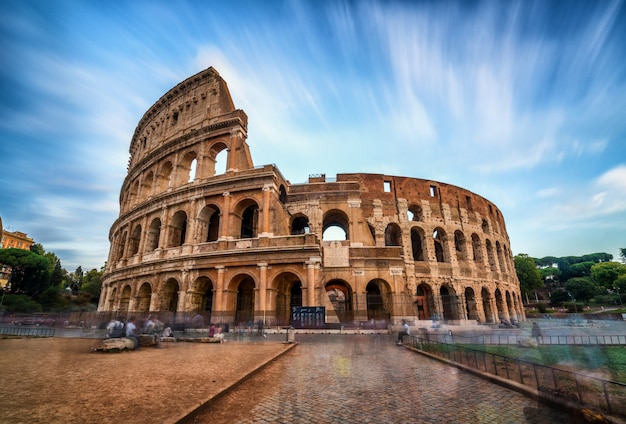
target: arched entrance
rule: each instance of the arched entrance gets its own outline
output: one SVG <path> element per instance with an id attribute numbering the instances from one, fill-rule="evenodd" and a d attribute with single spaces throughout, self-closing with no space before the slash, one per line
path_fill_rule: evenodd
<path id="1" fill-rule="evenodd" d="M 211 322 L 211 316 L 213 301 L 213 282 L 207 277 L 203 276 L 196 279 L 189 289 L 188 292 L 189 311 L 192 312 L 194 317 L 198 320 L 197 315 L 201 316 L 205 324 Z"/>
<path id="2" fill-rule="evenodd" d="M 466 313 L 467 319 L 479 321 L 479 317 L 478 312 L 476 300 L 475 293 L 473 289 L 469 287 L 465 288 L 465 303 Z"/>
<path id="3" fill-rule="evenodd" d="M 177 310 L 179 294 L 179 285 L 176 279 L 170 277 L 163 286 L 161 294 L 161 305 L 160 310 L 163 323 L 174 323 Z"/>
<path id="4" fill-rule="evenodd" d="M 137 297 L 137 304 L 136 311 L 145 313 L 149 312 L 152 291 L 149 283 L 145 282 L 141 286 L 138 292 Z"/>
<path id="5" fill-rule="evenodd" d="M 331 318 L 333 310 L 339 323 L 353 323 L 353 316 L 352 293 L 351 289 L 347 284 L 347 283 L 341 280 L 333 280 L 326 284 L 325 288 L 327 296 L 332 308 L 332 311 L 327 309 L 328 322 L 332 322 Z"/>
<path id="6" fill-rule="evenodd" d="M 496 289 L 495 293 L 496 307 L 498 320 L 507 319 L 505 312 L 503 298 L 500 290 Z"/>
<path id="7" fill-rule="evenodd" d="M 287 325 L 291 324 L 292 318 L 292 308 L 302 306 L 302 285 L 300 280 L 295 274 L 286 272 L 279 275 L 274 282 L 277 290 L 276 299 L 276 315 L 277 325 Z"/>
<path id="8" fill-rule="evenodd" d="M 237 293 L 235 317 L 235 323 L 250 326 L 254 323 L 254 291 L 255 285 L 254 281 L 251 277 L 247 276 L 239 282 L 237 289 Z"/>
<path id="9" fill-rule="evenodd" d="M 492 305 L 491 300 L 491 296 L 487 288 L 483 287 L 481 291 L 481 295 L 483 306 L 483 310 L 485 315 L 485 319 L 487 323 L 494 323 L 494 317 Z"/>
<path id="10" fill-rule="evenodd" d="M 119 310 L 122 315 L 127 314 L 129 310 L 129 306 L 131 294 L 131 289 L 130 285 L 126 285 L 123 290 L 120 299 Z"/>
<path id="11" fill-rule="evenodd" d="M 436 314 L 436 308 L 433 301 L 433 296 L 431 287 L 428 285 L 423 283 L 417 286 L 416 293 L 416 299 L 415 303 L 417 308 L 418 316 L 418 320 L 427 320 L 432 319 L 436 321 L 437 317 L 433 315 Z"/>
<path id="12" fill-rule="evenodd" d="M 391 305 L 389 301 L 389 293 L 390 291 L 385 281 L 380 279 L 376 279 L 369 282 L 366 287 L 366 294 L 367 316 L 368 321 L 383 321 L 388 322 L 391 314 Z"/>
<path id="13" fill-rule="evenodd" d="M 440 290 L 441 300 L 442 301 L 443 317 L 444 321 L 453 320 L 459 320 L 458 307 L 458 300 L 453 288 L 446 286 L 442 286 Z"/>

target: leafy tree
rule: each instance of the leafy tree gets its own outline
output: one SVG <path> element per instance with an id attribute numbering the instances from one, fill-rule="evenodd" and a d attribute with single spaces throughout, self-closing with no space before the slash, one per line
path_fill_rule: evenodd
<path id="1" fill-rule="evenodd" d="M 550 305 L 553 306 L 560 306 L 565 302 L 569 301 L 570 299 L 568 294 L 566 290 L 560 289 L 559 289 L 553 292 L 552 293 L 550 299 Z"/>
<path id="2" fill-rule="evenodd" d="M 45 251 L 43 247 L 40 243 L 35 243 L 31 245 L 30 250 L 30 251 L 39 255 L 44 255 Z"/>
<path id="3" fill-rule="evenodd" d="M 16 313 L 26 313 L 41 312 L 42 308 L 41 305 L 32 299 L 28 295 L 20 294 L 6 294 L 3 300 L 3 304 L 7 312 Z"/>
<path id="4" fill-rule="evenodd" d="M 591 276 L 591 267 L 596 263 L 592 261 L 584 261 L 586 262 L 581 262 L 571 265 L 569 270 L 570 274 L 570 278 L 581 277 L 586 277 Z"/>
<path id="5" fill-rule="evenodd" d="M 535 259 L 537 266 L 544 267 L 551 267 L 558 262 L 558 258 L 550 256 L 549 256 L 538 259 Z"/>
<path id="6" fill-rule="evenodd" d="M 104 272 L 93 269 L 84 275 L 82 283 L 80 290 L 81 295 L 87 298 L 87 302 L 93 302 L 98 303 L 101 289 L 101 279 Z"/>
<path id="7" fill-rule="evenodd" d="M 575 277 L 568 280 L 565 286 L 566 291 L 570 292 L 575 300 L 585 302 L 595 296 L 598 292 L 598 288 L 589 277 Z"/>
<path id="8" fill-rule="evenodd" d="M 548 267 L 546 268 L 540 268 L 539 270 L 541 277 L 544 281 L 548 280 L 554 283 L 559 281 L 560 273 L 559 269 L 555 267 Z"/>
<path id="9" fill-rule="evenodd" d="M 614 281 L 613 286 L 619 289 L 620 293 L 622 293 L 626 294 L 626 274 L 622 274 Z"/>
<path id="10" fill-rule="evenodd" d="M 519 254 L 514 257 L 514 263 L 517 275 L 520 282 L 520 287 L 523 293 L 528 294 L 534 290 L 543 287 L 543 281 L 540 273 L 535 264 L 534 259 L 525 254 Z"/>
<path id="11" fill-rule="evenodd" d="M 52 271 L 50 278 L 50 285 L 54 287 L 58 287 L 61 288 L 64 277 L 65 272 L 61 266 L 60 260 L 57 260 L 56 264 Z"/>
<path id="12" fill-rule="evenodd" d="M 620 248 L 620 258 L 622 263 L 626 263 L 626 248 Z"/>
<path id="13" fill-rule="evenodd" d="M 621 264 L 617 262 L 601 262 L 603 263 L 598 263 L 592 266 L 591 271 L 591 275 L 598 285 L 608 288 L 612 288 L 615 282 L 620 275 L 626 274 L 626 265 Z"/>
<path id="14" fill-rule="evenodd" d="M 66 302 L 61 293 L 61 286 L 55 286 L 51 285 L 39 295 L 38 299 L 44 311 L 61 310 L 65 306 Z"/>
<path id="15" fill-rule="evenodd" d="M 30 251 L 21 249 L 10 248 L 8 249 L 0 249 L 0 263 L 10 266 L 12 270 L 10 277 L 10 291 L 13 293 L 22 293 L 31 296 L 35 296 L 45 290 L 49 284 L 49 275 L 48 262 L 46 258 Z"/>

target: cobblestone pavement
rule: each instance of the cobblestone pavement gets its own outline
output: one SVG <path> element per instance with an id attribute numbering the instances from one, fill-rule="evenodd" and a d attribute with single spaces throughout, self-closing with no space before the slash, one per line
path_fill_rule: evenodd
<path id="1" fill-rule="evenodd" d="M 297 334 L 298 346 L 237 387 L 234 391 L 209 403 L 192 421 L 196 423 L 441 423 L 564 423 L 571 421 L 566 413 L 540 404 L 530 398 L 411 351 L 395 345 L 391 335 L 313 335 Z"/>

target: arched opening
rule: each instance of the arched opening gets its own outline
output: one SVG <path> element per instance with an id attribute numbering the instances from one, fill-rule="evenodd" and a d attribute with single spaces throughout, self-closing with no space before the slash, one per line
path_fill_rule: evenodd
<path id="1" fill-rule="evenodd" d="M 254 238 L 257 236 L 258 214 L 258 206 L 255 204 L 247 207 L 243 212 L 241 222 L 241 229 L 240 238 Z"/>
<path id="2" fill-rule="evenodd" d="M 292 273 L 287 272 L 279 275 L 275 278 L 276 296 L 276 315 L 277 325 L 289 325 L 292 321 L 292 308 L 302 306 L 302 285 L 298 276 Z M 260 306 L 264 308 L 265 304 Z"/>
<path id="3" fill-rule="evenodd" d="M 386 226 L 385 232 L 385 246 L 402 246 L 402 232 L 399 226 L 395 223 L 391 223 Z"/>
<path id="4" fill-rule="evenodd" d="M 459 315 L 458 312 L 458 299 L 455 292 L 453 288 L 448 286 L 442 286 L 440 290 L 441 299 L 442 303 L 443 315 L 444 320 L 457 320 Z"/>
<path id="5" fill-rule="evenodd" d="M 141 185 L 140 192 L 140 196 L 142 200 L 144 200 L 150 197 L 152 193 L 152 188 L 154 181 L 154 174 L 151 170 L 143 179 Z"/>
<path id="6" fill-rule="evenodd" d="M 128 200 L 128 207 L 132 207 L 138 204 L 139 202 L 139 183 L 138 181 L 134 181 L 131 186 L 131 189 L 129 193 Z"/>
<path id="7" fill-rule="evenodd" d="M 214 171 L 214 175 L 220 175 L 225 173 L 227 169 L 227 163 L 228 153 L 227 149 L 224 149 L 215 154 L 214 159 L 214 165 L 213 167 Z"/>
<path id="8" fill-rule="evenodd" d="M 141 225 L 136 225 L 133 230 L 130 240 L 129 245 L 129 255 L 132 256 L 138 253 L 141 235 Z"/>
<path id="9" fill-rule="evenodd" d="M 327 314 L 334 312 L 337 322 L 342 323 L 352 323 L 353 317 L 352 292 L 350 288 L 344 281 L 338 280 L 333 280 L 325 285 L 325 290 L 333 310 L 332 312 L 327 310 Z"/>
<path id="10" fill-rule="evenodd" d="M 410 205 L 407 213 L 409 221 L 423 221 L 423 216 L 422 209 L 420 206 L 416 205 Z"/>
<path id="11" fill-rule="evenodd" d="M 349 220 L 346 214 L 340 210 L 331 210 L 326 213 L 323 220 L 322 239 L 324 241 L 345 240 L 349 240 Z"/>
<path id="12" fill-rule="evenodd" d="M 436 311 L 432 290 L 430 286 L 424 283 L 422 283 L 416 287 L 416 299 L 415 303 L 417 308 L 418 316 L 418 320 L 429 320 L 427 319 L 437 320 Z"/>
<path id="13" fill-rule="evenodd" d="M 177 173 L 178 174 L 177 179 L 176 186 L 182 185 L 187 183 L 192 182 L 196 179 L 197 155 L 195 152 L 187 152 L 182 158 L 178 164 Z"/>
<path id="14" fill-rule="evenodd" d="M 411 228 L 411 240 L 413 259 L 415 261 L 424 261 L 424 252 L 423 247 L 424 234 L 422 230 L 415 227 Z"/>
<path id="15" fill-rule="evenodd" d="M 489 264 L 491 271 L 496 272 L 497 272 L 496 262 L 495 259 L 492 245 L 490 240 L 486 240 L 486 247 Z"/>
<path id="16" fill-rule="evenodd" d="M 188 177 L 188 181 L 186 182 L 193 182 L 196 178 L 197 164 L 197 160 L 195 157 L 191 162 Z"/>
<path id="17" fill-rule="evenodd" d="M 111 292 L 108 299 L 108 306 L 109 311 L 114 311 L 115 309 L 114 307 L 116 299 L 117 293 L 117 288 L 113 288 L 111 291 Z"/>
<path id="18" fill-rule="evenodd" d="M 202 242 L 210 242 L 217 241 L 219 237 L 220 215 L 219 209 L 214 205 L 206 205 L 200 212 L 198 216 L 198 228 L 199 240 Z"/>
<path id="19" fill-rule="evenodd" d="M 490 233 L 490 230 L 489 225 L 486 219 L 483 219 L 481 225 L 481 226 L 483 233 L 488 234 Z"/>
<path id="20" fill-rule="evenodd" d="M 235 317 L 235 321 L 237 325 L 242 325 L 251 326 L 254 321 L 254 292 L 255 284 L 253 279 L 245 275 L 238 285 L 237 289 L 237 293 Z"/>
<path id="21" fill-rule="evenodd" d="M 174 323 L 178 306 L 179 292 L 179 285 L 177 280 L 173 278 L 169 278 L 163 285 L 161 291 L 161 301 L 160 312 L 164 323 Z"/>
<path id="22" fill-rule="evenodd" d="M 145 251 L 148 252 L 156 250 L 158 248 L 160 236 L 161 226 L 161 222 L 159 218 L 154 218 L 151 222 L 148 230 Z"/>
<path id="23" fill-rule="evenodd" d="M 483 287 L 481 291 L 482 305 L 483 303 L 483 309 L 485 316 L 486 323 L 494 323 L 494 317 L 492 305 L 491 300 L 491 296 L 487 288 Z"/>
<path id="24" fill-rule="evenodd" d="M 203 326 L 203 324 L 211 323 L 211 313 L 213 305 L 213 283 L 208 277 L 202 276 L 197 278 L 189 288 L 188 293 L 189 310 L 193 312 L 196 323 L 196 326 Z"/>
<path id="25" fill-rule="evenodd" d="M 466 244 L 466 240 L 464 235 L 461 231 L 457 230 L 454 234 L 455 249 L 458 261 L 462 261 L 467 259 Z"/>
<path id="26" fill-rule="evenodd" d="M 447 256 L 444 248 L 445 240 L 445 232 L 440 228 L 436 228 L 433 233 L 433 241 L 436 258 L 437 262 L 447 262 Z"/>
<path id="27" fill-rule="evenodd" d="M 136 311 L 146 313 L 149 311 L 151 299 L 152 291 L 150 284 L 146 282 L 141 285 L 141 286 L 138 292 L 137 297 L 137 306 Z"/>
<path id="28" fill-rule="evenodd" d="M 505 296 L 507 308 L 510 319 L 517 319 L 517 317 L 511 296 L 508 290 L 505 292 Z"/>
<path id="29" fill-rule="evenodd" d="M 472 320 L 480 321 L 476 300 L 476 297 L 473 289 L 468 286 L 465 290 L 465 303 L 466 313 L 467 319 Z"/>
<path id="30" fill-rule="evenodd" d="M 129 306 L 131 295 L 131 289 L 130 285 L 126 285 L 122 291 L 122 293 L 120 299 L 119 310 L 122 315 L 126 314 L 129 310 Z"/>
<path id="31" fill-rule="evenodd" d="M 501 246 L 499 242 L 500 241 L 496 241 L 496 250 L 500 272 L 506 272 L 506 271 L 503 254 Z"/>
<path id="32" fill-rule="evenodd" d="M 291 224 L 291 235 L 296 235 L 309 234 L 310 230 L 308 217 L 304 215 L 297 215 L 293 220 Z"/>
<path id="33" fill-rule="evenodd" d="M 484 262 L 481 243 L 480 239 L 478 235 L 474 233 L 473 235 L 472 233 L 472 240 L 473 260 L 478 264 L 483 266 Z"/>
<path id="34" fill-rule="evenodd" d="M 366 287 L 366 294 L 367 316 L 367 320 L 380 323 L 386 325 L 385 323 L 388 322 L 391 315 L 391 303 L 389 300 L 390 291 L 385 281 L 380 279 L 376 279 L 369 282 Z"/>
<path id="35" fill-rule="evenodd" d="M 178 211 L 173 215 L 170 230 L 170 240 L 167 247 L 172 247 L 181 246 L 185 243 L 186 239 L 187 223 L 187 214 L 183 211 Z"/>
<path id="36" fill-rule="evenodd" d="M 282 203 L 286 203 L 287 201 L 287 194 L 285 186 L 281 184 L 279 188 L 279 201 Z"/>
<path id="37" fill-rule="evenodd" d="M 167 161 L 169 162 L 164 163 L 157 178 L 157 187 L 159 192 L 163 192 L 167 190 L 170 186 L 173 167 L 171 162 Z"/>
<path id="38" fill-rule="evenodd" d="M 496 305 L 497 315 L 499 320 L 506 319 L 506 317 L 503 298 L 500 290 L 496 288 L 495 295 Z"/>

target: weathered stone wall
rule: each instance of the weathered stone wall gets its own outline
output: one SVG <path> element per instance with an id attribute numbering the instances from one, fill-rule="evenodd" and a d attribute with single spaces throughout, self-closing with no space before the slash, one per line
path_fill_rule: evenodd
<path id="1" fill-rule="evenodd" d="M 422 326 L 431 320 L 442 320 L 452 324 L 495 322 L 500 319 L 524 319 L 519 287 L 503 216 L 498 208 L 487 199 L 462 188 L 435 181 L 377 174 L 339 174 L 335 181 L 327 181 L 324 175 L 312 176 L 306 184 L 290 184 L 274 165 L 254 167 L 247 143 L 247 118 L 244 112 L 235 109 L 225 81 L 211 67 L 174 87 L 149 109 L 139 123 L 131 142 L 129 168 L 120 193 L 120 215 L 110 229 L 111 246 L 98 310 L 124 316 L 159 314 L 162 321 L 183 324 L 199 313 L 208 322 L 235 324 L 264 321 L 269 325 L 288 325 L 293 306 L 325 306 L 327 322 L 350 325 L 366 322 L 395 322 L 404 317 Z M 216 174 L 216 160 L 225 151 L 226 172 Z M 328 236 L 328 229 L 334 229 L 341 237 Z"/>

